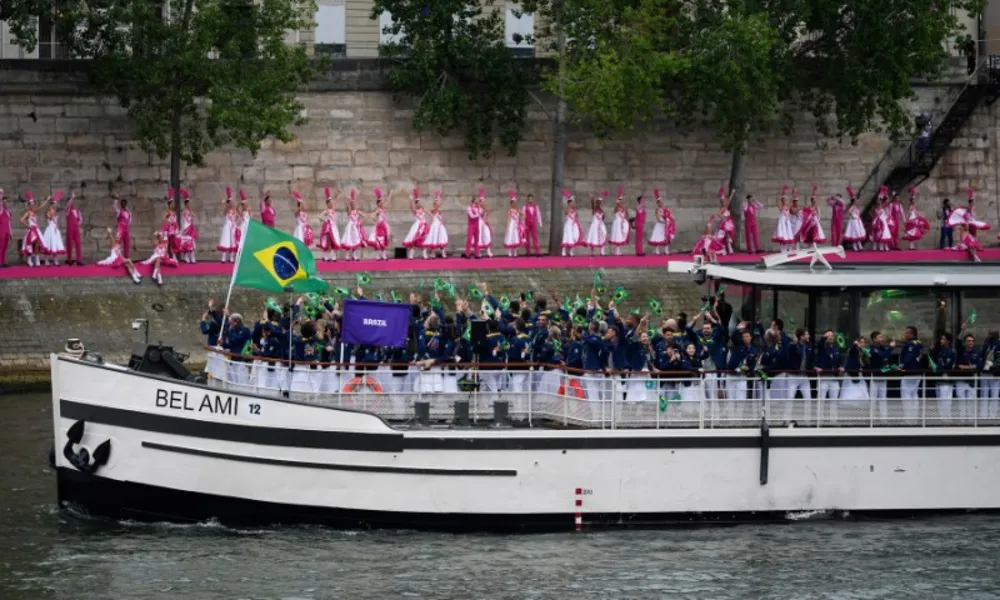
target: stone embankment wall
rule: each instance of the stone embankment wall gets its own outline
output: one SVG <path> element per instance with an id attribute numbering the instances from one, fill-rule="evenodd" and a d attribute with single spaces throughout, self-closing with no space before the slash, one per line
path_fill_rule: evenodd
<path id="1" fill-rule="evenodd" d="M 133 344 L 142 341 L 142 331 L 132 331 L 131 322 L 137 318 L 149 319 L 150 342 L 161 341 L 191 355 L 191 363 L 203 363 L 205 338 L 200 334 L 199 323 L 210 296 L 222 305 L 230 278 L 225 276 L 169 276 L 162 289 L 146 280 L 138 287 L 124 277 L 103 278 L 0 280 L 0 327 L 4 342 L 0 347 L 0 390 L 5 380 L 47 369 L 49 353 L 62 351 L 68 338 L 80 338 L 87 348 L 101 352 L 107 359 L 126 362 Z M 501 271 L 465 271 L 446 274 L 414 272 L 375 273 L 371 294 L 393 290 L 405 297 L 412 291 L 429 295 L 434 277 L 445 276 L 462 290 L 485 281 L 491 292 L 515 294 L 531 289 L 538 297 L 553 291 L 560 297 L 587 294 L 592 285 L 592 272 L 586 269 L 517 271 L 515 277 Z M 684 277 L 666 275 L 665 269 L 624 269 L 605 272 L 604 279 L 609 286 L 625 285 L 632 297 L 625 308 L 645 307 L 647 297 L 661 298 L 665 311 L 693 313 L 703 304 L 700 299 L 703 289 Z M 240 312 L 248 323 L 261 318 L 267 294 L 252 290 L 235 288 L 231 302 L 234 312 Z M 329 279 L 331 285 L 354 287 L 353 274 Z M 454 310 L 443 300 L 449 312 Z"/>
<path id="2" fill-rule="evenodd" d="M 392 102 L 377 61 L 335 60 L 330 72 L 301 94 L 309 124 L 295 131 L 299 138 L 287 144 L 268 141 L 257 155 L 226 147 L 207 156 L 205 166 L 184 169 L 183 183 L 194 192 L 204 257 L 213 257 L 222 215 L 220 204 L 226 184 L 246 189 L 252 198 L 263 188 L 275 193 L 280 227 L 293 228 L 291 189 L 301 190 L 315 216 L 321 211 L 323 186 L 360 187 L 363 207 L 372 209 L 374 187 L 401 190 L 393 200 L 390 220 L 396 246 L 410 225 L 406 191 L 417 184 L 429 199 L 431 189 L 441 188 L 447 201 L 445 210 L 454 248 L 465 243 L 464 203 L 482 186 L 492 207 L 496 247 L 502 239 L 508 188 L 537 195 L 544 210 L 543 245 L 552 219 L 547 210 L 551 174 L 553 134 L 550 112 L 533 104 L 525 137 L 517 157 L 509 157 L 501 150 L 495 158 L 470 161 L 460 139 L 415 133 L 411 127 L 412 110 Z M 10 191 L 31 189 L 40 197 L 58 188 L 82 191 L 86 215 L 85 251 L 93 257 L 105 253 L 104 228 L 114 220 L 107 194 L 115 190 L 133 202 L 135 240 L 141 250 L 149 247 L 148 233 L 159 226 L 169 171 L 167 164 L 139 148 L 124 112 L 113 99 L 95 97 L 84 90 L 76 65 L 0 63 L 0 184 Z M 588 195 L 624 186 L 631 206 L 637 194 L 661 188 L 679 223 L 676 246 L 689 248 L 700 234 L 708 217 L 717 207 L 717 189 L 729 177 L 730 155 L 722 150 L 709 127 L 683 134 L 664 122 L 644 123 L 633 136 L 601 141 L 584 129 L 571 132 L 566 159 L 566 184 L 584 205 L 580 220 L 589 222 Z M 748 190 L 770 206 L 783 183 L 807 190 L 815 183 L 825 194 L 840 191 L 849 183 L 859 187 L 890 145 L 884 135 L 863 135 L 856 145 L 819 138 L 805 117 L 791 136 L 776 133 L 751 144 L 746 176 Z M 978 189 L 996 190 L 996 110 L 983 108 L 962 134 L 953 153 L 925 186 L 927 194 L 954 194 L 971 180 Z M 938 112 L 947 107 L 954 86 L 921 86 L 913 109 Z M 768 240 L 777 214 L 770 208 L 761 218 L 761 237 Z"/>

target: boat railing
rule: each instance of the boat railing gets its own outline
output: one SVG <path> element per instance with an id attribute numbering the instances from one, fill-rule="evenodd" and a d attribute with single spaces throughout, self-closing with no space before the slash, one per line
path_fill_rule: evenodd
<path id="1" fill-rule="evenodd" d="M 505 403 L 511 422 L 532 427 L 635 428 L 759 428 L 762 418 L 775 425 L 805 427 L 882 427 L 999 426 L 1000 381 L 987 374 L 885 373 L 881 371 L 850 374 L 806 372 L 784 372 L 767 376 L 721 372 L 642 373 L 590 372 L 534 364 L 458 365 L 321 364 L 242 357 L 209 348 L 206 370 L 212 385 L 236 392 L 280 395 L 297 402 L 372 412 L 393 423 L 414 422 L 418 404 L 426 403 L 428 422 L 454 424 L 457 404 L 467 406 L 469 423 L 493 423 L 497 401 Z"/>

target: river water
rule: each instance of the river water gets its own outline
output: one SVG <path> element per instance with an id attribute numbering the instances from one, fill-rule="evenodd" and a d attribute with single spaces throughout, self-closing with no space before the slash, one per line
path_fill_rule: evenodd
<path id="1" fill-rule="evenodd" d="M 518 536 L 429 534 L 409 532 L 340 532 L 317 528 L 235 530 L 212 524 L 178 526 L 104 522 L 61 512 L 55 508 L 54 478 L 46 463 L 51 440 L 50 398 L 43 393 L 0 396 L 0 589 L 0 600 L 81 599 L 387 599 L 396 597 L 502 599 L 646 598 L 765 599 L 953 599 L 970 600 L 1000 598 L 1000 517 L 972 516 L 914 520 L 856 522 L 803 520 L 785 525 L 740 526 L 649 531 Z"/>

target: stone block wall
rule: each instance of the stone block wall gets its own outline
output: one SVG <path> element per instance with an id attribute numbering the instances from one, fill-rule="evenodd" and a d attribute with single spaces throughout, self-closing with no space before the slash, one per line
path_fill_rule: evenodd
<path id="1" fill-rule="evenodd" d="M 308 199 L 317 232 L 323 186 L 359 187 L 362 208 L 373 208 L 373 187 L 398 190 L 389 209 L 394 245 L 399 245 L 409 226 L 408 190 L 417 185 L 428 198 L 432 189 L 441 188 L 446 199 L 445 212 L 454 248 L 464 245 L 464 204 L 481 186 L 487 191 L 497 247 L 501 244 L 509 188 L 537 195 L 543 208 L 543 246 L 552 218 L 547 208 L 552 168 L 553 127 L 546 110 L 535 104 L 518 155 L 510 158 L 501 149 L 493 158 L 470 161 L 460 140 L 411 130 L 412 110 L 394 103 L 383 87 L 380 67 L 376 61 L 339 61 L 336 67 L 300 95 L 309 123 L 295 132 L 298 138 L 289 143 L 266 141 L 259 154 L 225 147 L 207 156 L 204 166 L 184 168 L 183 183 L 193 190 L 204 258 L 213 258 L 222 219 L 221 201 L 225 185 L 244 188 L 253 199 L 262 188 L 275 194 L 280 228 L 292 231 L 294 203 L 289 192 L 296 188 Z M 73 189 L 82 194 L 86 217 L 85 250 L 93 259 L 107 252 L 104 229 L 114 221 L 108 194 L 114 190 L 131 200 L 134 216 L 133 236 L 141 253 L 150 247 L 150 233 L 159 226 L 169 172 L 168 163 L 140 149 L 129 122 L 115 100 L 90 96 L 81 88 L 79 72 L 39 73 L 0 69 L 0 182 L 9 192 L 30 189 L 43 198 L 51 189 Z M 679 223 L 676 248 L 691 248 L 718 202 L 716 191 L 728 179 L 731 160 L 708 127 L 683 134 L 665 122 L 644 123 L 633 136 L 601 141 L 582 128 L 571 132 L 566 159 L 566 185 L 577 194 L 584 226 L 589 220 L 588 195 L 624 186 L 631 207 L 637 194 L 661 188 Z M 784 183 L 807 190 L 815 183 L 825 195 L 843 190 L 846 184 L 861 185 L 890 144 L 882 134 L 865 135 L 855 144 L 821 139 L 804 117 L 791 137 L 777 133 L 752 143 L 747 164 L 747 190 L 770 206 Z M 926 189 L 937 192 L 971 178 L 978 189 L 994 190 L 998 171 L 991 154 L 997 143 L 995 109 L 983 110 L 963 133 L 954 156 L 946 159 Z M 949 87 L 922 86 L 913 109 L 935 112 L 947 107 Z M 777 212 L 771 208 L 761 217 L 761 238 L 769 239 Z"/>

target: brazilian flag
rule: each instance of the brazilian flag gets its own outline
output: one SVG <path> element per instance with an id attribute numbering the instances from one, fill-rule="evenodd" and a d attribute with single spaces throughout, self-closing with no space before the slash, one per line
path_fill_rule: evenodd
<path id="1" fill-rule="evenodd" d="M 234 284 L 270 292 L 283 292 L 290 284 L 294 293 L 327 292 L 328 286 L 326 282 L 318 277 L 314 258 L 312 253 L 302 242 L 290 235 L 268 227 L 257 221 L 250 219 L 247 224 L 239 260 L 234 273 Z"/>

